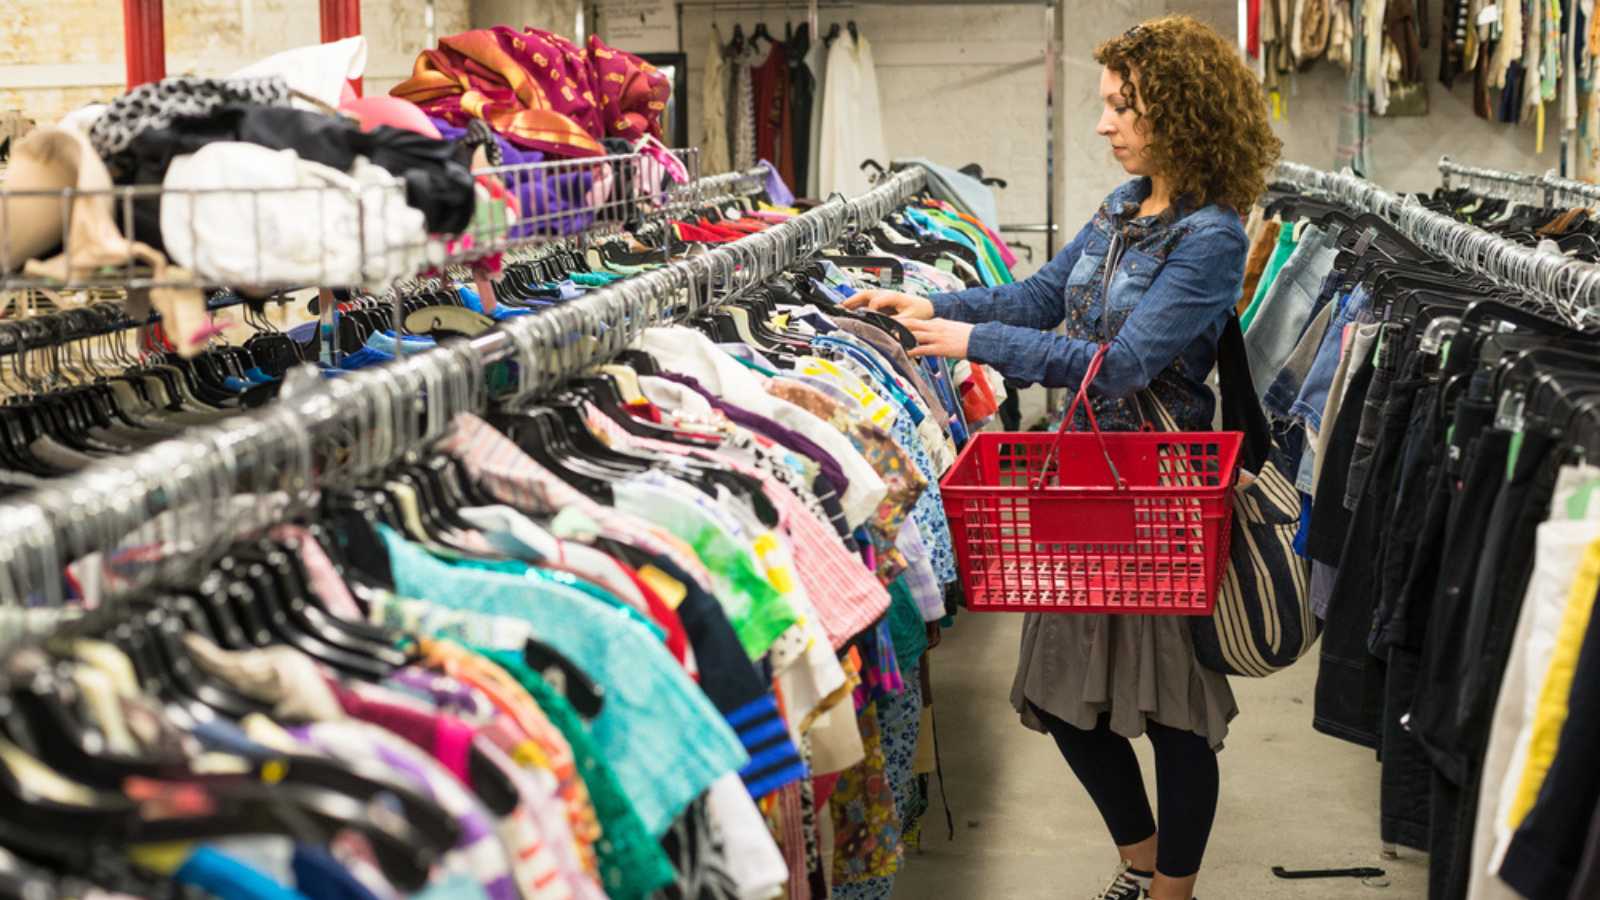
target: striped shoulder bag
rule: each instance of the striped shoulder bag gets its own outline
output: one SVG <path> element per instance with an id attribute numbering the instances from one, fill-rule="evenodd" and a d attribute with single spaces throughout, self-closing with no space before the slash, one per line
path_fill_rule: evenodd
<path id="1" fill-rule="evenodd" d="M 1310 563 L 1292 548 L 1301 512 L 1300 499 L 1291 479 L 1280 470 L 1270 429 L 1252 386 L 1242 330 L 1236 317 L 1230 317 L 1218 346 L 1218 369 L 1224 430 L 1240 430 L 1246 435 L 1241 450 L 1240 476 L 1234 490 L 1234 513 L 1230 537 L 1230 564 L 1222 575 L 1213 615 L 1190 618 L 1195 653 L 1203 666 L 1228 675 L 1262 677 L 1286 668 L 1312 649 L 1322 629 L 1310 606 Z M 1140 395 L 1140 405 L 1155 412 L 1154 420 L 1162 430 L 1178 430 L 1171 416 L 1147 390 Z"/>

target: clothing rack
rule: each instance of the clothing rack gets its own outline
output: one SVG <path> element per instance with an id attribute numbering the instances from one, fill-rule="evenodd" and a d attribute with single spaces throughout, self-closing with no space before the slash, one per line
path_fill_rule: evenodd
<path id="1" fill-rule="evenodd" d="M 475 339 L 444 344 L 386 365 L 326 381 L 304 369 L 290 371 L 277 403 L 63 478 L 0 508 L 0 606 L 61 606 L 61 575 L 64 565 L 98 552 L 116 587 L 137 585 L 221 548 L 237 535 L 259 528 L 308 503 L 318 486 L 381 469 L 446 432 L 456 414 L 483 409 L 491 401 L 486 368 L 513 360 L 518 372 L 506 399 L 527 399 L 549 391 L 567 378 L 612 357 L 632 343 L 645 329 L 685 319 L 733 298 L 859 229 L 877 223 L 924 187 L 927 174 L 919 167 L 897 173 L 857 199 L 835 198 L 780 225 L 602 289 L 538 315 L 509 320 Z"/>
<path id="2" fill-rule="evenodd" d="M 591 239 L 609 236 L 628 224 L 647 224 L 681 215 L 694 208 L 725 198 L 752 196 L 764 190 L 769 170 L 759 165 L 746 170 L 706 176 L 699 175 L 701 152 L 698 147 L 671 151 L 682 161 L 690 177 L 687 181 L 670 187 L 659 197 L 644 205 L 631 217 L 613 217 L 596 214 L 588 226 L 572 234 L 551 236 L 535 230 L 518 238 L 517 229 L 508 227 L 500 234 L 488 236 L 485 242 L 502 252 L 513 255 L 521 251 L 547 249 L 559 244 L 575 245 L 581 251 Z M 389 291 L 395 309 L 395 333 L 401 332 L 399 313 L 401 296 L 416 285 L 402 283 Z M 446 272 L 465 280 L 472 280 L 472 274 L 462 260 L 454 260 L 446 265 Z M 331 315 L 324 310 L 323 322 L 329 335 L 333 332 Z M 331 359 L 337 362 L 341 355 L 336 345 L 329 348 Z M 537 163 L 530 166 L 508 167 L 520 170 L 553 165 L 548 163 Z M 403 341 L 396 352 L 405 355 Z M 558 161 L 557 167 L 568 164 Z"/>
<path id="3" fill-rule="evenodd" d="M 0 319 L 0 357 L 21 354 L 70 342 L 104 336 L 131 329 L 158 324 L 161 320 L 157 313 L 139 319 L 128 315 L 122 303 L 114 301 L 97 301 L 83 305 L 20 318 Z M 213 312 L 243 304 L 247 299 L 232 291 L 220 291 L 207 298 L 206 308 Z M 278 302 L 284 298 L 268 298 L 267 302 Z"/>
<path id="4" fill-rule="evenodd" d="M 1413 197 L 1403 198 L 1348 172 L 1335 173 L 1285 161 L 1277 166 L 1275 180 L 1311 193 L 1324 195 L 1350 208 L 1377 215 L 1393 225 L 1409 239 L 1466 271 L 1519 291 L 1560 318 L 1580 328 L 1600 327 L 1600 265 L 1530 248 L 1429 209 Z"/>
<path id="5" fill-rule="evenodd" d="M 1544 207 L 1600 207 L 1600 185 L 1578 181 L 1561 176 L 1553 169 L 1543 175 L 1469 166 L 1455 163 L 1446 155 L 1440 162 L 1442 185 L 1448 189 L 1453 177 L 1463 177 L 1475 192 L 1501 199 L 1511 200 L 1526 197 L 1530 191 L 1541 191 Z"/>
<path id="6" fill-rule="evenodd" d="M 1440 158 L 1439 166 L 1442 188 L 1449 189 L 1456 185 L 1452 183 L 1457 179 L 1464 181 L 1464 186 L 1476 193 L 1501 199 L 1524 199 L 1535 196 L 1542 196 L 1545 207 L 1553 205 L 1552 188 L 1548 180 L 1554 173 L 1550 172 L 1543 175 L 1467 165 L 1456 163 L 1448 154 Z"/>

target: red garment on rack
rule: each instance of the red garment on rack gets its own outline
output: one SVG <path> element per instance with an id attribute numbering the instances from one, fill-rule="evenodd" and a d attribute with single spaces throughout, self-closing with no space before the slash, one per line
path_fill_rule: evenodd
<path id="1" fill-rule="evenodd" d="M 746 235 L 759 233 L 765 231 L 769 226 L 758 221 L 746 218 L 726 220 L 717 224 L 722 228 L 739 232 Z"/>
<path id="2" fill-rule="evenodd" d="M 728 243 L 737 238 L 723 235 L 706 228 L 686 222 L 673 222 L 679 237 L 682 241 L 701 243 Z"/>
<path id="3" fill-rule="evenodd" d="M 793 132 L 789 94 L 789 74 L 786 44 L 773 41 L 766 61 L 752 69 L 756 116 L 756 154 L 758 159 L 764 159 L 776 166 L 785 183 L 792 185 L 796 183 L 793 168 Z"/>

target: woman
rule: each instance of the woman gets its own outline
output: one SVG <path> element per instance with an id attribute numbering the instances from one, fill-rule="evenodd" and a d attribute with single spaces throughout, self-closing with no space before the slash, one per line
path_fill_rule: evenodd
<path id="1" fill-rule="evenodd" d="M 1183 430 L 1211 430 L 1214 398 L 1204 381 L 1214 365 L 1219 338 L 1239 296 L 1248 247 L 1241 219 L 1259 197 L 1282 146 L 1269 129 L 1261 87 L 1231 46 L 1213 29 L 1189 17 L 1169 16 L 1145 23 L 1096 49 L 1104 108 L 1097 129 L 1132 179 L 1114 191 L 1069 245 L 1036 275 L 1012 285 L 923 298 L 881 290 L 858 294 L 847 305 L 894 313 L 919 339 L 918 354 L 973 359 L 1023 381 L 1075 388 L 1100 345 L 1110 345 L 1090 395 L 1102 428 L 1136 429 L 1161 406 Z M 1219 785 L 1216 756 L 1237 706 L 1224 676 L 1200 667 L 1183 617 L 1026 615 L 1012 701 L 1027 726 L 1050 734 L 1105 819 L 1122 861 L 1101 900 L 1190 900 L 1216 808 Z M 1156 757 L 1160 828 L 1153 816 L 1130 738 L 1149 735 Z M 1064 337 L 1049 331 L 1065 322 Z"/>

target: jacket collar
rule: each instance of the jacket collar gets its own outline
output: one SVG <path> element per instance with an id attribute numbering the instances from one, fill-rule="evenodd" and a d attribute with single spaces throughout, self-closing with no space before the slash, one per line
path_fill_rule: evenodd
<path id="1" fill-rule="evenodd" d="M 1139 206 L 1150 194 L 1151 182 L 1148 177 L 1140 176 L 1123 183 L 1109 195 L 1104 205 L 1107 218 L 1114 227 L 1123 227 L 1136 218 Z M 1192 196 L 1184 195 L 1174 199 L 1172 204 L 1156 217 L 1155 225 L 1162 226 L 1171 225 L 1199 209 Z"/>

